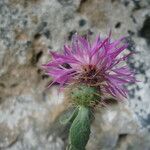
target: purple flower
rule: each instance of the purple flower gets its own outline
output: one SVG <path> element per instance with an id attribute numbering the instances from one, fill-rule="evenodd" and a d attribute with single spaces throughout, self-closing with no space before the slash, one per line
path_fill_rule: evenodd
<path id="1" fill-rule="evenodd" d="M 99 90 L 102 95 L 110 95 L 118 99 L 122 99 L 122 97 L 127 97 L 127 89 L 123 86 L 127 83 L 132 83 L 136 82 L 133 71 L 130 70 L 126 63 L 126 60 L 131 53 L 124 56 L 119 56 L 119 54 L 127 48 L 128 44 L 123 43 L 124 38 L 121 38 L 115 41 L 111 42 L 110 35 L 105 39 L 102 39 L 98 36 L 92 44 L 85 38 L 75 34 L 72 39 L 72 45 L 64 45 L 64 50 L 63 54 L 55 52 L 50 52 L 52 56 L 52 60 L 45 64 L 43 66 L 47 74 L 53 78 L 53 82 L 49 86 L 56 82 L 63 86 L 69 84 L 75 83 L 84 84 L 88 86 L 95 87 Z"/>

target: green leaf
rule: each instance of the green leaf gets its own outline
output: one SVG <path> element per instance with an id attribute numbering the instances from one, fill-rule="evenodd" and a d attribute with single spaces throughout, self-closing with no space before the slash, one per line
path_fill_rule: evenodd
<path id="1" fill-rule="evenodd" d="M 90 131 L 90 108 L 82 106 L 80 106 L 78 114 L 74 120 L 71 126 L 69 136 L 69 140 L 71 141 L 69 141 L 71 146 L 70 146 L 69 150 L 85 150 L 85 147 L 89 139 Z"/>
<path id="2" fill-rule="evenodd" d="M 75 108 L 75 109 L 71 115 L 69 114 L 71 116 L 66 115 L 68 114 L 62 115 L 64 116 L 60 118 L 60 123 L 64 125 L 70 123 L 72 123 L 76 116 L 77 116 L 78 112 L 78 108 Z"/>

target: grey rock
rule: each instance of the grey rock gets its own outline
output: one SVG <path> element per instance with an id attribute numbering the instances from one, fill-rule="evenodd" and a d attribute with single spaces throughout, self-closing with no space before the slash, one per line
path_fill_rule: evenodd
<path id="1" fill-rule="evenodd" d="M 9 147 L 10 146 L 14 144 L 18 139 L 18 131 L 16 129 L 12 130 L 4 124 L 1 123 L 0 126 L 0 136 L 1 134 L 0 139 L 0 149 Z"/>
<path id="2" fill-rule="evenodd" d="M 140 128 L 140 125 L 135 114 L 131 111 L 127 105 L 121 105 L 117 106 L 113 105 L 105 109 L 98 109 L 96 113 L 95 114 L 95 119 L 92 125 L 91 132 L 91 136 L 89 142 L 87 146 L 87 149 L 93 149 L 97 150 L 101 149 L 103 150 L 108 149 L 116 149 L 118 141 L 120 140 L 120 138 L 129 134 L 137 134 Z"/>
<path id="3" fill-rule="evenodd" d="M 24 150 L 30 150 L 34 149 L 43 150 L 43 149 L 48 150 L 63 149 L 64 145 L 63 141 L 58 137 L 55 138 L 51 135 L 48 136 L 48 132 L 53 120 L 57 115 L 57 111 L 55 107 L 59 103 L 61 103 L 63 96 L 63 95 L 58 94 L 57 90 L 53 87 L 50 92 L 51 98 L 49 98 L 49 94 L 46 94 L 45 101 L 41 101 L 35 100 L 35 98 L 31 95 L 24 95 L 8 99 L 0 105 L 0 148 L 3 149 L 10 149 L 15 150 L 19 149 Z M 48 109 L 52 107 L 54 108 L 54 110 L 50 109 Z M 49 100 L 52 99 L 54 100 Z"/>
<path id="4" fill-rule="evenodd" d="M 58 88 L 52 86 L 49 90 L 45 90 L 45 86 L 50 80 L 41 70 L 41 65 L 50 59 L 48 53 L 49 50 L 61 50 L 65 42 L 69 43 L 73 34 L 77 32 L 83 35 L 88 33 L 91 40 L 96 34 L 100 33 L 102 37 L 108 35 L 110 28 L 112 31 L 112 36 L 114 40 L 123 35 L 127 36 L 126 40 L 129 44 L 127 52 L 132 51 L 138 52 L 128 60 L 128 65 L 135 70 L 137 79 L 141 81 L 135 84 L 127 86 L 129 92 L 128 103 L 119 106 L 113 105 L 107 110 L 97 110 L 95 114 L 95 119 L 91 128 L 91 134 L 87 149 L 92 149 L 97 150 L 101 149 L 106 150 L 128 150 L 132 149 L 141 150 L 150 150 L 149 140 L 150 122 L 150 100 L 149 102 L 150 78 L 149 27 L 150 5 L 149 0 L 123 0 L 119 1 L 115 0 L 42 0 L 0 0 L 0 149 L 5 150 L 63 150 L 68 142 L 68 134 L 69 126 L 63 126 L 59 123 L 58 119 L 66 108 L 63 102 L 63 94 L 58 92 Z"/>

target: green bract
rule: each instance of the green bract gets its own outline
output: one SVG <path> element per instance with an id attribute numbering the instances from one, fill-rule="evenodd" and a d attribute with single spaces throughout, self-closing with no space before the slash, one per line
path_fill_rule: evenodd
<path id="1" fill-rule="evenodd" d="M 86 106 L 91 106 L 91 104 L 96 103 L 96 101 L 100 100 L 100 96 L 99 93 L 95 87 L 91 87 L 83 85 L 80 85 L 72 89 L 71 95 L 71 99 L 73 102 L 74 103 L 77 105 Z"/>

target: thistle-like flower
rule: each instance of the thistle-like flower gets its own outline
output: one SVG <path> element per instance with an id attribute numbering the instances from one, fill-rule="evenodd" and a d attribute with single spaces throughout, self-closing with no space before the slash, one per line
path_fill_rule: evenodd
<path id="1" fill-rule="evenodd" d="M 128 44 L 123 42 L 124 38 L 121 38 L 115 41 L 111 41 L 110 34 L 106 39 L 102 39 L 98 36 L 92 44 L 85 38 L 76 34 L 72 38 L 72 45 L 64 45 L 64 51 L 62 54 L 55 52 L 49 52 L 52 56 L 52 60 L 45 64 L 43 66 L 47 74 L 53 78 L 52 82 L 49 86 L 56 82 L 60 84 L 61 87 L 68 86 L 71 88 L 69 95 L 70 99 L 78 108 L 72 116 L 70 120 L 72 120 L 72 125 L 70 129 L 69 137 L 70 141 L 70 145 L 69 150 L 84 150 L 87 142 L 89 138 L 90 130 L 90 118 L 91 120 L 90 110 L 97 104 L 103 102 L 106 97 L 110 96 L 119 101 L 127 97 L 127 91 L 124 85 L 128 83 L 132 83 L 136 82 L 133 71 L 130 70 L 126 63 L 126 60 L 131 53 L 127 54 L 123 56 L 118 55 L 125 50 L 128 46 Z"/>
<path id="2" fill-rule="evenodd" d="M 122 98 L 127 96 L 127 89 L 123 86 L 127 83 L 132 83 L 136 81 L 134 75 L 133 71 L 131 71 L 125 62 L 127 58 L 131 53 L 119 58 L 118 55 L 128 47 L 128 44 L 123 43 L 124 38 L 111 42 L 110 36 L 105 39 L 102 39 L 98 36 L 95 40 L 93 44 L 92 44 L 85 38 L 75 34 L 72 39 L 72 45 L 64 45 L 64 53 L 60 54 L 56 52 L 49 52 L 52 56 L 52 60 L 43 66 L 49 76 L 53 78 L 52 84 L 56 82 L 62 86 L 67 85 L 73 83 L 79 83 L 84 84 L 91 87 L 95 87 L 98 89 L 102 96 L 108 95 L 108 94 L 118 99 L 122 99 Z"/>

